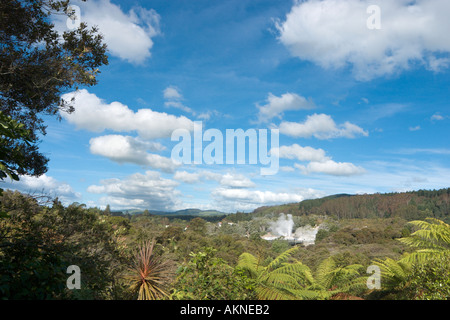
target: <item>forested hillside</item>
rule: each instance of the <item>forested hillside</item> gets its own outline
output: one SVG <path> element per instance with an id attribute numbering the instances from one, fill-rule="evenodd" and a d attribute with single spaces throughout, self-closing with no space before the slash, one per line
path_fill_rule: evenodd
<path id="1" fill-rule="evenodd" d="M 287 204 L 282 206 L 266 207 L 257 208 L 252 215 L 263 215 L 269 212 L 283 212 L 287 214 L 298 215 L 324 215 L 340 219 L 363 218 L 381 218 L 396 217 L 403 218 L 407 220 L 422 219 L 426 217 L 434 217 L 449 222 L 450 200 L 450 188 L 430 191 L 424 190 L 400 193 L 376 194 L 350 195 L 345 194 L 335 195 L 318 199 L 305 200 L 300 203 Z"/>

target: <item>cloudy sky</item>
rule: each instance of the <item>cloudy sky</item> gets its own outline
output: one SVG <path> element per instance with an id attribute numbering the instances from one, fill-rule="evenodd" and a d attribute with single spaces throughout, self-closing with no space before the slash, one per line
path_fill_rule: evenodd
<path id="1" fill-rule="evenodd" d="M 7 186 L 27 192 L 42 192 L 61 197 L 67 204 L 76 201 L 103 208 L 107 203 L 114 209 L 132 208 L 162 210 L 173 210 L 187 208 L 216 209 L 228 212 L 248 211 L 260 206 L 293 202 L 338 193 L 357 193 L 392 192 L 449 187 L 450 167 L 449 125 L 450 121 L 450 37 L 450 0 L 302 0 L 200 0 L 192 1 L 88 0 L 71 2 L 80 7 L 81 20 L 99 27 L 109 48 L 110 64 L 102 68 L 97 86 L 64 93 L 63 99 L 75 98 L 75 113 L 62 115 L 62 122 L 47 118 L 48 132 L 41 144 L 41 149 L 50 159 L 48 172 L 39 178 L 23 177 L 20 182 Z M 262 164 L 190 164 L 173 162 L 170 154 L 177 142 L 170 139 L 175 129 L 192 130 L 195 121 L 202 121 L 203 130 L 215 129 L 225 134 L 227 129 L 279 129 L 279 172 L 273 175 L 261 175 Z M 55 24 L 60 31 L 67 27 L 65 17 L 57 17 Z"/>

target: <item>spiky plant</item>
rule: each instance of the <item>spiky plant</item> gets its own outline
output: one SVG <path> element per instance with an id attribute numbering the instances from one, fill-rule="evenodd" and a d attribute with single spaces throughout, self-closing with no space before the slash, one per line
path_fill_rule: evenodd
<path id="1" fill-rule="evenodd" d="M 442 221 L 434 218 L 426 218 L 425 221 L 412 221 L 409 223 L 419 228 L 419 229 L 407 237 L 401 238 L 398 240 L 410 246 L 419 249 L 405 258 L 409 262 L 414 262 L 423 263 L 427 261 L 431 258 L 447 256 L 450 255 L 450 226 Z"/>
<path id="2" fill-rule="evenodd" d="M 161 257 L 154 254 L 154 250 L 155 240 L 143 242 L 139 247 L 129 269 L 129 275 L 126 277 L 131 284 L 130 287 L 134 292 L 138 292 L 138 300 L 154 300 L 169 296 L 166 289 L 172 278 L 173 272 L 173 263 L 169 260 L 163 260 Z"/>

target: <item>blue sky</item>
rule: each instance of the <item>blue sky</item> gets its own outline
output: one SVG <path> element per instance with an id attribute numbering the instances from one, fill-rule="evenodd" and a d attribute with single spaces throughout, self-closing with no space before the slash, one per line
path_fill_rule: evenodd
<path id="1" fill-rule="evenodd" d="M 50 159 L 48 173 L 38 178 L 25 177 L 8 187 L 35 193 L 44 191 L 69 203 L 75 201 L 102 208 L 108 204 L 114 209 L 130 208 L 164 210 L 189 208 L 216 209 L 228 212 L 249 211 L 261 206 L 292 202 L 339 193 L 395 192 L 449 187 L 450 167 L 450 148 L 448 143 L 450 116 L 450 41 L 443 30 L 450 30 L 450 2 L 442 0 L 387 0 L 257 1 L 253 0 L 201 1 L 134 1 L 90 0 L 86 3 L 73 1 L 80 9 L 82 21 L 99 26 L 109 47 L 109 65 L 101 68 L 98 86 L 65 93 L 64 98 L 75 96 L 75 114 L 62 114 L 63 121 L 47 118 L 48 133 L 42 140 L 41 149 Z M 172 130 L 192 127 L 193 121 L 202 121 L 204 130 L 213 128 L 225 133 L 226 129 L 279 129 L 280 169 L 276 175 L 260 176 L 260 165 L 186 165 L 172 165 L 171 150 L 177 144 L 170 139 Z M 56 17 L 55 26 L 64 32 L 66 18 Z M 366 9 L 375 3 L 380 11 L 374 14 Z M 379 23 L 375 29 L 367 27 L 371 23 Z"/>

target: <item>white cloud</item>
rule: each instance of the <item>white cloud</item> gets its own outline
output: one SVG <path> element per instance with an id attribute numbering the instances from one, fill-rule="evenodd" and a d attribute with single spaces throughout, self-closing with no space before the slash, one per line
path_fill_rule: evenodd
<path id="1" fill-rule="evenodd" d="M 196 113 L 190 108 L 186 106 L 182 103 L 179 101 L 167 101 L 164 103 L 165 107 L 173 107 L 182 110 L 182 111 L 194 114 Z"/>
<path id="2" fill-rule="evenodd" d="M 300 146 L 297 143 L 290 146 L 281 146 L 279 149 L 279 157 L 294 160 L 310 162 L 306 165 L 295 163 L 294 166 L 299 169 L 305 174 L 316 173 L 321 173 L 330 175 L 343 176 L 357 175 L 366 172 L 363 168 L 347 162 L 336 162 L 331 159 L 331 157 L 328 157 L 323 149 L 316 149 L 308 146 L 304 147 Z M 286 171 L 290 171 L 289 167 Z"/>
<path id="3" fill-rule="evenodd" d="M 271 93 L 269 93 L 267 100 L 267 104 L 261 106 L 257 105 L 258 110 L 259 108 L 258 119 L 259 122 L 266 122 L 270 120 L 275 117 L 281 118 L 284 111 L 295 110 L 305 110 L 312 109 L 316 107 L 313 101 L 305 98 L 294 93 L 288 93 L 282 94 L 279 98 Z"/>
<path id="4" fill-rule="evenodd" d="M 255 186 L 255 184 L 248 178 L 241 174 L 232 173 L 234 174 L 227 173 L 221 177 L 220 182 L 221 185 L 224 186 L 236 188 L 250 188 Z"/>
<path id="5" fill-rule="evenodd" d="M 229 118 L 230 116 L 226 114 L 223 114 L 216 110 L 208 110 L 208 111 L 200 113 L 197 115 L 197 119 L 200 119 L 206 121 L 210 120 L 213 115 L 216 118 Z"/>
<path id="6" fill-rule="evenodd" d="M 109 129 L 118 132 L 127 132 L 136 131 L 142 138 L 147 139 L 166 138 L 171 136 L 172 132 L 176 129 L 183 128 L 193 131 L 193 122 L 189 119 L 183 116 L 179 117 L 165 113 L 157 112 L 150 109 L 140 109 L 135 112 L 122 103 L 118 102 L 106 103 L 99 98 L 94 94 L 90 93 L 85 89 L 62 95 L 62 99 L 69 102 L 73 98 L 75 98 L 74 105 L 75 111 L 69 114 L 62 111 L 61 116 L 74 125 L 79 129 L 85 129 L 90 131 L 99 132 Z"/>
<path id="7" fill-rule="evenodd" d="M 163 92 L 165 100 L 166 99 L 172 99 L 179 100 L 183 98 L 181 94 L 179 93 L 179 89 L 175 87 L 171 86 L 169 87 L 167 87 Z"/>
<path id="8" fill-rule="evenodd" d="M 164 98 L 168 100 L 164 103 L 165 107 L 173 107 L 189 113 L 191 113 L 195 115 L 195 112 L 190 108 L 184 105 L 181 101 L 184 99 L 180 92 L 178 88 L 173 86 L 171 86 L 166 88 L 163 92 Z"/>
<path id="9" fill-rule="evenodd" d="M 319 139 L 327 139 L 343 137 L 348 138 L 353 138 L 358 135 L 368 136 L 368 133 L 358 126 L 349 122 L 337 126 L 331 116 L 324 114 L 314 114 L 308 116 L 305 122 L 301 123 L 284 121 L 280 123 L 279 127 L 280 133 L 294 137 L 299 137 L 308 138 L 312 136 Z"/>
<path id="10" fill-rule="evenodd" d="M 198 173 L 190 173 L 186 171 L 177 171 L 172 178 L 178 181 L 181 181 L 186 183 L 190 183 L 190 184 L 199 182 L 201 178 L 201 175 Z"/>
<path id="11" fill-rule="evenodd" d="M 239 210 L 252 210 L 258 207 L 268 205 L 273 205 L 297 202 L 303 201 L 308 198 L 315 198 L 322 195 L 319 191 L 311 189 L 306 189 L 298 190 L 298 192 L 279 192 L 255 190 L 228 188 L 219 187 L 212 191 L 212 195 L 216 203 L 216 207 L 223 208 L 228 212 Z"/>
<path id="12" fill-rule="evenodd" d="M 431 117 L 431 120 L 436 120 L 438 121 L 446 119 L 441 115 L 436 113 L 437 114 L 433 114 Z"/>
<path id="13" fill-rule="evenodd" d="M 325 155 L 325 151 L 322 149 L 315 149 L 308 146 L 304 147 L 294 144 L 290 146 L 281 146 L 279 149 L 279 158 L 295 159 L 301 161 L 314 161 L 319 162 L 324 161 L 330 158 Z"/>
<path id="14" fill-rule="evenodd" d="M 430 70 L 438 71 L 449 66 L 449 58 L 436 55 L 448 54 L 450 50 L 450 41 L 447 34 L 441 30 L 450 30 L 450 21 L 447 16 L 450 11 L 450 2 L 446 0 L 418 0 L 414 1 L 404 0 L 379 0 L 375 2 L 371 0 L 306 0 L 296 2 L 287 15 L 285 20 L 276 24 L 279 34 L 279 39 L 291 52 L 295 56 L 301 59 L 311 61 L 325 68 L 342 68 L 349 64 L 353 67 L 354 76 L 360 80 L 369 80 L 376 77 L 394 74 L 410 68 L 413 63 L 420 63 Z M 366 24 L 371 14 L 367 13 L 367 8 L 375 3 L 380 9 L 381 29 L 369 29 Z"/>
<path id="15" fill-rule="evenodd" d="M 409 127 L 409 130 L 412 131 L 417 131 L 421 129 L 420 125 L 418 125 L 414 127 Z"/>
<path id="16" fill-rule="evenodd" d="M 175 189 L 178 185 L 178 182 L 168 179 L 161 178 L 160 173 L 153 171 L 146 171 L 145 174 L 136 173 L 122 180 L 117 178 L 101 180 L 99 185 L 92 185 L 88 187 L 87 191 L 91 193 L 100 194 L 107 194 L 99 200 L 103 204 L 109 204 L 114 208 L 122 209 L 127 208 L 162 210 L 171 210 L 180 205 L 180 199 L 181 193 Z"/>
<path id="17" fill-rule="evenodd" d="M 152 9 L 149 10 L 142 7 L 135 7 L 127 13 L 123 12 L 119 6 L 110 2 L 110 0 L 91 0 L 84 2 L 77 0 L 70 3 L 79 6 L 81 13 L 81 21 L 87 23 L 88 27 L 97 26 L 105 41 L 111 54 L 129 62 L 139 64 L 143 62 L 152 55 L 150 51 L 154 44 L 152 38 L 160 34 L 160 17 L 156 11 Z M 63 15 L 55 17 L 55 27 L 61 32 L 67 31 L 66 21 L 68 17 Z"/>
<path id="18" fill-rule="evenodd" d="M 393 152 L 393 153 L 400 154 L 411 155 L 421 153 L 429 154 L 442 155 L 446 155 L 450 154 L 450 149 L 444 148 L 408 148 L 406 149 L 400 149 Z"/>
<path id="19" fill-rule="evenodd" d="M 221 186 L 235 188 L 251 188 L 255 186 L 255 183 L 248 178 L 241 174 L 233 173 L 228 173 L 222 174 L 205 170 L 201 170 L 197 172 L 192 173 L 185 171 L 176 171 L 173 177 L 176 180 L 181 181 L 187 183 L 197 183 L 205 180 L 214 181 L 218 182 Z"/>
<path id="20" fill-rule="evenodd" d="M 107 135 L 90 139 L 90 150 L 92 154 L 100 155 L 106 157 L 115 162 L 122 163 L 132 163 L 157 169 L 167 172 L 173 172 L 177 166 L 171 159 L 155 154 L 147 153 L 147 150 L 156 150 L 158 151 L 164 148 L 163 146 L 158 143 L 152 142 L 146 142 L 134 137 L 118 135 Z"/>
<path id="21" fill-rule="evenodd" d="M 336 162 L 330 159 L 322 162 L 309 162 L 306 166 L 298 164 L 293 165 L 300 169 L 303 173 L 307 174 L 314 173 L 321 173 L 330 175 L 341 176 L 348 176 L 357 175 L 365 173 L 364 168 L 355 165 L 351 163 L 345 162 Z"/>
<path id="22" fill-rule="evenodd" d="M 68 204 L 77 200 L 81 199 L 81 194 L 74 191 L 72 187 L 68 183 L 61 182 L 50 176 L 44 174 L 38 177 L 28 176 L 20 176 L 20 181 L 6 182 L 3 184 L 2 188 L 16 190 L 29 194 L 50 196 L 51 198 L 58 197 L 63 203 Z"/>

